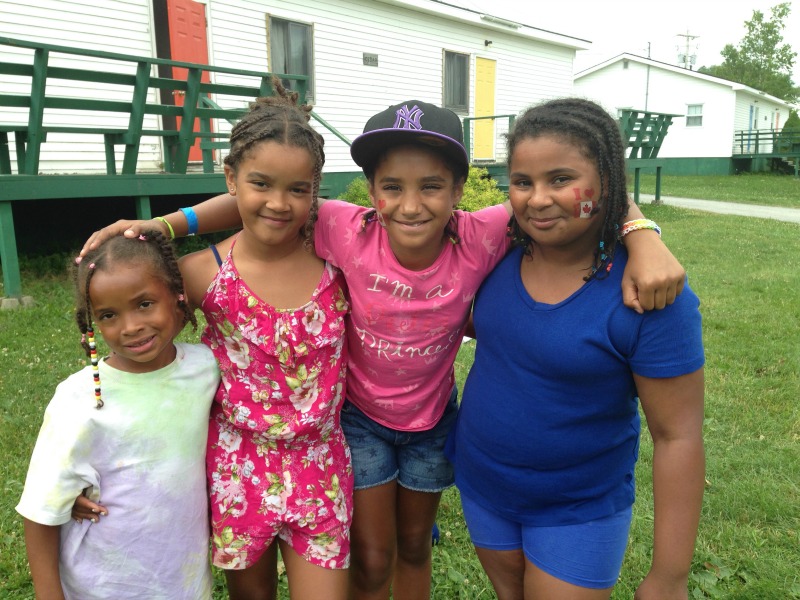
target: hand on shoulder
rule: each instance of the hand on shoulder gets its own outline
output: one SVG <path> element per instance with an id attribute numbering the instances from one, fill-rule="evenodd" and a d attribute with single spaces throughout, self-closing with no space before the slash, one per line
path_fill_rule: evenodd
<path id="1" fill-rule="evenodd" d="M 148 220 L 119 220 L 112 224 L 92 233 L 84 244 L 75 260 L 76 263 L 80 263 L 83 257 L 89 252 L 97 248 L 104 242 L 117 235 L 125 235 L 125 237 L 132 238 L 137 236 L 144 230 L 158 230 L 168 237 L 172 237 L 171 233 L 163 222 L 156 219 Z"/>

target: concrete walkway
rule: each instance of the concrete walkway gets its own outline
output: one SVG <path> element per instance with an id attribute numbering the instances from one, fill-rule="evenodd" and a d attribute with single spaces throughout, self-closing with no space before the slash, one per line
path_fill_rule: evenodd
<path id="1" fill-rule="evenodd" d="M 662 195 L 661 200 L 663 204 L 715 213 L 728 214 L 772 219 L 800 224 L 800 209 L 745 204 L 728 202 L 671 197 Z M 640 194 L 640 203 L 652 203 L 655 195 L 649 194 Z"/>

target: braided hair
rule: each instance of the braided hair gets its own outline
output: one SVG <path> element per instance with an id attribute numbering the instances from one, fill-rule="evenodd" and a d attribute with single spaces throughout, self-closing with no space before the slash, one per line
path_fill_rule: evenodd
<path id="1" fill-rule="evenodd" d="M 117 264 L 134 264 L 152 267 L 152 273 L 163 281 L 169 291 L 178 298 L 178 306 L 182 309 L 184 317 L 182 324 L 191 323 L 196 331 L 197 322 L 194 314 L 184 297 L 183 279 L 178 266 L 176 253 L 169 239 L 157 230 L 143 231 L 137 238 L 113 237 L 86 255 L 79 264 L 73 267 L 73 276 L 76 304 L 75 317 L 78 328 L 82 334 L 81 345 L 91 360 L 95 385 L 95 397 L 98 410 L 103 406 L 99 380 L 98 363 L 94 333 L 91 300 L 89 292 L 92 278 L 99 271 L 111 271 Z"/>
<path id="2" fill-rule="evenodd" d="M 307 149 L 313 160 L 312 203 L 308 219 L 301 232 L 307 247 L 313 248 L 313 230 L 318 214 L 318 198 L 323 166 L 325 161 L 324 148 L 324 139 L 310 124 L 312 105 L 298 105 L 299 93 L 286 90 L 278 78 L 273 77 L 272 82 L 276 95 L 258 98 L 249 105 L 249 111 L 233 127 L 230 137 L 230 152 L 223 160 L 235 173 L 241 162 L 257 144 L 267 141 L 275 141 L 281 144 Z"/>
<path id="3" fill-rule="evenodd" d="M 583 279 L 588 280 L 594 277 L 605 277 L 616 247 L 618 223 L 628 212 L 628 200 L 625 158 L 625 146 L 617 122 L 599 105 L 589 100 L 578 98 L 565 98 L 548 101 L 528 109 L 516 120 L 513 128 L 507 136 L 507 153 L 509 165 L 517 144 L 526 139 L 547 135 L 557 137 L 579 148 L 587 159 L 591 160 L 596 165 L 600 182 L 600 200 L 605 203 L 606 210 L 600 234 L 600 242 L 596 250 L 592 272 Z M 509 224 L 509 233 L 515 244 L 525 245 L 527 254 L 532 253 L 531 239 L 519 226 L 513 215 Z"/>

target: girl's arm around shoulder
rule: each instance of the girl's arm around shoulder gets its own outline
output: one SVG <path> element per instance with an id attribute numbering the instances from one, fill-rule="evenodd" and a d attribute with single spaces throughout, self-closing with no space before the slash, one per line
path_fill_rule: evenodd
<path id="1" fill-rule="evenodd" d="M 705 480 L 705 464 L 702 431 L 704 416 L 704 372 L 702 368 L 691 373 L 671 378 L 658 379 L 633 375 L 654 445 L 653 466 L 654 512 L 654 543 L 651 569 L 634 596 L 638 600 L 682 600 L 687 598 L 688 579 L 700 516 Z"/>
<path id="2" fill-rule="evenodd" d="M 200 307 L 207 290 L 219 270 L 220 266 L 211 248 L 207 248 L 181 257 L 178 262 L 180 270 L 184 280 L 184 285 L 190 308 L 195 309 Z M 215 245 L 222 261 L 224 261 L 229 251 L 234 238 L 233 236 Z"/>
<path id="3" fill-rule="evenodd" d="M 24 531 L 28 560 L 37 600 L 64 600 L 64 595 L 60 580 L 59 563 L 60 527 L 40 524 L 25 518 L 24 523 Z"/>
<path id="4" fill-rule="evenodd" d="M 622 280 L 623 301 L 625 305 L 639 313 L 655 309 L 662 309 L 673 302 L 683 289 L 686 273 L 682 266 L 661 240 L 658 234 L 651 230 L 638 230 L 625 235 L 624 242 L 630 256 Z M 643 212 L 635 204 L 629 203 L 628 215 L 623 220 L 630 220 L 644 218 Z"/>

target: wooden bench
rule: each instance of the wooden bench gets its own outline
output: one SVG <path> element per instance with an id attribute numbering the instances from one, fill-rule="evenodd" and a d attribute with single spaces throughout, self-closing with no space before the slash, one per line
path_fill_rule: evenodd
<path id="1" fill-rule="evenodd" d="M 229 127 L 246 112 L 248 103 L 259 96 L 272 95 L 272 74 L 46 44 L 0 37 L 0 258 L 3 270 L 4 294 L 7 298 L 22 296 L 12 208 L 12 202 L 97 197 L 134 198 L 138 218 L 150 218 L 150 198 L 157 195 L 214 194 L 224 190 L 224 175 L 214 153 L 227 145 Z M 55 134 L 69 140 L 102 141 L 105 159 L 96 172 L 81 174 L 41 174 L 42 149 Z M 139 164 L 143 139 L 155 138 L 163 156 L 162 167 L 142 171 Z M 309 81 L 307 76 L 280 74 L 281 79 L 294 81 L 303 98 Z M 199 145 L 203 166 L 190 164 L 190 150 Z M 104 126 L 104 121 L 120 122 L 119 126 Z M 120 169 L 117 164 L 117 151 L 123 154 Z M 172 74 L 185 71 L 185 79 Z M 15 160 L 10 156 L 12 139 Z M 181 96 L 182 105 L 173 101 Z"/>

